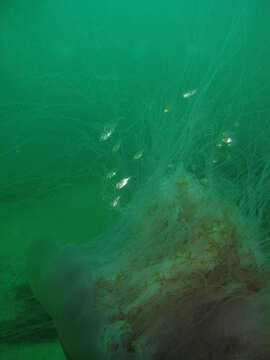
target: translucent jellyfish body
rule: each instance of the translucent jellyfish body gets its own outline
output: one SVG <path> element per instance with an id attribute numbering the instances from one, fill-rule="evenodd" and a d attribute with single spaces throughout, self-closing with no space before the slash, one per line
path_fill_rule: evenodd
<path id="1" fill-rule="evenodd" d="M 137 207 L 138 216 L 133 217 L 134 222 L 126 228 L 116 227 L 110 235 L 122 237 L 121 246 L 105 250 L 109 235 L 97 240 L 97 245 L 77 247 L 70 245 L 53 249 L 48 261 L 32 263 L 32 283 L 34 291 L 54 320 L 65 351 L 71 359 L 82 360 L 92 356 L 96 359 L 235 359 L 241 355 L 243 359 L 263 358 L 269 351 L 269 285 L 269 275 L 265 266 L 264 255 L 258 246 L 259 236 L 242 216 L 238 209 L 212 196 L 205 182 L 197 179 L 182 168 L 179 172 L 161 181 L 155 193 Z M 38 248 L 32 256 L 38 260 L 44 253 Z M 99 242 L 104 244 L 104 252 Z"/>

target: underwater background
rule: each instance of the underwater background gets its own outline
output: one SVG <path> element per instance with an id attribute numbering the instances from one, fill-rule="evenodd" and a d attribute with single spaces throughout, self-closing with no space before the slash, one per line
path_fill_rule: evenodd
<path id="1" fill-rule="evenodd" d="M 251 215 L 249 207 L 246 214 L 252 219 L 257 216 L 265 234 L 269 234 L 269 174 L 268 165 L 270 150 L 270 2 L 265 0 L 138 1 L 134 2 L 122 1 L 50 0 L 43 2 L 16 0 L 3 0 L 0 5 L 0 359 L 65 359 L 51 321 L 29 299 L 26 266 L 29 245 L 35 240 L 45 238 L 60 243 L 83 243 L 102 233 L 118 220 L 132 197 L 159 164 L 168 163 L 168 168 L 176 166 L 169 152 L 178 145 L 173 133 L 175 125 L 197 119 L 196 130 L 191 125 L 189 137 L 197 139 L 187 168 L 200 179 L 205 179 L 210 168 L 220 194 L 230 193 L 235 200 L 250 175 L 252 184 L 263 178 L 263 185 L 254 196 L 258 196 L 258 206 Z M 263 250 L 268 255 L 268 243 Z M 151 148 L 160 150 L 155 152 L 147 151 Z M 184 161 L 188 154 L 183 154 Z"/>

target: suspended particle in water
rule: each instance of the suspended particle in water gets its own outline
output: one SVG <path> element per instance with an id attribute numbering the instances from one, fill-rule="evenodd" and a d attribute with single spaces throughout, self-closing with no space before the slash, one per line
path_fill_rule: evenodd
<path id="1" fill-rule="evenodd" d="M 228 146 L 229 144 L 229 147 L 232 143 L 232 138 L 230 137 L 228 137 L 225 141 Z"/>
<path id="2" fill-rule="evenodd" d="M 117 175 L 117 170 L 111 170 L 111 171 L 107 173 L 106 177 L 109 181 L 110 180 Z"/>
<path id="3" fill-rule="evenodd" d="M 222 137 L 221 141 L 225 146 L 230 147 L 234 144 L 235 144 L 235 137 L 233 133 L 228 131 L 222 133 Z"/>

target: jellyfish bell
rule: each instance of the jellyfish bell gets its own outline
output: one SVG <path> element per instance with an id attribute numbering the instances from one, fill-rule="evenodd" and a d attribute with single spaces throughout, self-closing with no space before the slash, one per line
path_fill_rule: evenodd
<path id="1" fill-rule="evenodd" d="M 66 354 L 72 358 L 83 359 L 98 355 L 98 344 L 96 336 L 101 319 L 97 320 L 96 315 L 95 303 L 96 299 L 95 290 L 95 284 L 93 280 L 95 272 L 91 270 L 91 264 L 88 257 L 77 247 L 73 245 L 68 245 L 60 247 L 52 244 L 49 250 L 50 254 L 48 258 L 48 243 L 42 240 L 31 249 L 31 255 L 29 265 L 29 271 L 33 293 L 40 301 L 44 308 L 51 316 L 56 326 L 60 341 Z M 44 257 L 47 261 L 43 261 Z"/>

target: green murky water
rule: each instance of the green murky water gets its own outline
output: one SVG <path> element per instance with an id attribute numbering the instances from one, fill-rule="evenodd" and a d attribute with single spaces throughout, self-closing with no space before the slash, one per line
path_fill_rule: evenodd
<path id="1" fill-rule="evenodd" d="M 201 179 L 206 178 L 209 170 L 215 179 L 224 178 L 223 186 L 231 186 L 237 197 L 242 183 L 247 179 L 252 183 L 267 179 L 269 174 L 267 166 L 270 144 L 270 77 L 269 73 L 270 51 L 270 3 L 264 0 L 252 1 L 148 1 L 127 2 L 123 1 L 49 0 L 45 2 L 14 0 L 0 3 L 0 305 L 0 359 L 64 359 L 64 355 L 55 335 L 49 341 L 43 333 L 36 340 L 21 286 L 27 281 L 26 262 L 29 245 L 37 239 L 52 239 L 57 242 L 81 243 L 90 240 L 105 229 L 121 215 L 121 209 L 159 164 L 167 161 L 165 154 L 177 145 L 178 138 L 173 138 L 174 124 L 186 117 L 186 122 L 197 121 L 199 125 L 194 132 L 196 142 L 187 168 Z M 245 201 L 258 202 L 258 208 L 246 215 L 259 219 L 264 232 L 269 233 L 269 214 L 268 188 L 264 185 L 253 197 L 245 196 Z M 150 149 L 158 149 L 159 140 L 161 149 L 147 158 Z M 183 159 L 187 158 L 184 145 L 179 143 L 183 148 Z M 166 136 L 175 141 L 166 145 Z M 251 163 L 251 172 L 247 170 L 247 163 Z M 30 331 L 28 338 L 23 335 Z"/>

